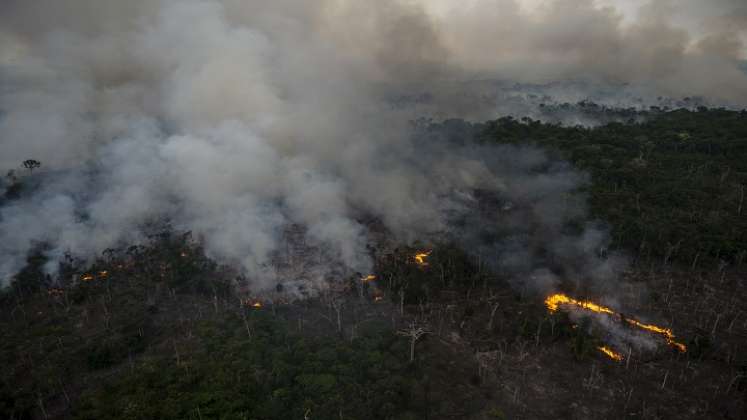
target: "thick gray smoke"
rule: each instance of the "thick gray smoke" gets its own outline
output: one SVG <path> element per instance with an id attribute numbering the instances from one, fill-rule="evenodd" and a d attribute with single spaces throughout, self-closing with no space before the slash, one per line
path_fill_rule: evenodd
<path id="1" fill-rule="evenodd" d="M 628 0 L 554 0 L 541 2 L 529 11 L 523 10 L 518 0 L 471 0 L 466 5 L 454 3 L 443 12 L 442 38 L 456 63 L 486 75 L 499 74 L 510 80 L 535 83 L 571 79 L 638 84 L 659 95 L 678 96 L 703 96 L 716 98 L 725 103 L 743 106 L 747 103 L 747 76 L 739 66 L 739 61 L 747 58 L 746 40 L 747 26 L 744 17 L 747 13 L 747 7 L 741 0 L 719 0 L 715 1 L 675 0 L 638 1 Z M 638 9 L 624 13 L 625 8 L 631 9 L 635 2 Z"/>
<path id="2" fill-rule="evenodd" d="M 166 218 L 177 228 L 196 232 L 211 256 L 242 268 L 258 287 L 272 284 L 276 276 L 269 261 L 285 225 L 300 224 L 307 228 L 307 240 L 324 248 L 335 262 L 352 271 L 367 272 L 371 269 L 366 228 L 359 222 L 361 214 L 377 216 L 398 240 L 405 242 L 447 231 L 454 214 L 470 209 L 463 195 L 478 188 L 526 198 L 527 214 L 511 217 L 538 224 L 557 237 L 558 258 L 593 252 L 604 242 L 594 229 L 570 246 L 559 233 L 556 207 L 578 184 L 573 172 L 530 175 L 547 161 L 528 150 L 502 149 L 497 153 L 514 153 L 506 169 L 496 170 L 475 154 L 425 149 L 411 139 L 408 122 L 414 112 L 393 109 L 388 98 L 415 85 L 438 88 L 443 82 L 489 76 L 535 82 L 569 78 L 634 83 L 663 94 L 706 95 L 731 104 L 744 104 L 747 97 L 747 76 L 737 70 L 745 27 L 738 22 L 695 36 L 667 21 L 663 8 L 648 6 L 637 21 L 626 25 L 613 9 L 599 7 L 589 1 L 552 0 L 542 11 L 524 12 L 510 0 L 479 0 L 458 9 L 409 1 L 280 0 L 272 2 L 237 0 L 5 0 L 0 6 L 0 168 L 11 169 L 29 157 L 43 162 L 42 170 L 21 174 L 30 193 L 0 207 L 0 282 L 6 284 L 35 246 L 46 242 L 53 262 L 66 252 L 88 258 L 108 247 L 140 241 L 144 223 Z M 725 1 L 717 6 L 726 14 L 731 10 Z M 533 254 L 516 249 L 515 256 Z"/>

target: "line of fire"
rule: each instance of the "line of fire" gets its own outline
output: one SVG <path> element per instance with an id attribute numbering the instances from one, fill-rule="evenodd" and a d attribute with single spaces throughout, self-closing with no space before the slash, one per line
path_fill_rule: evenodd
<path id="1" fill-rule="evenodd" d="M 676 341 L 673 332 L 669 329 L 650 324 L 644 323 L 633 318 L 628 317 L 621 313 L 617 312 L 610 308 L 594 302 L 586 300 L 578 300 L 561 293 L 549 295 L 545 300 L 545 305 L 550 313 L 554 313 L 561 309 L 574 309 L 601 315 L 608 316 L 624 325 L 632 327 L 648 332 L 656 334 L 664 338 L 668 345 L 682 353 L 686 352 L 687 348 L 683 343 Z M 613 360 L 618 361 L 623 360 L 623 356 L 608 346 L 599 346 L 598 350 Z"/>

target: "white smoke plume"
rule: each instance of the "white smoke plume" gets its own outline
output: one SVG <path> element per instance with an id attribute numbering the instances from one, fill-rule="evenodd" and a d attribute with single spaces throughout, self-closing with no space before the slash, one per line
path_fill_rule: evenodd
<path id="1" fill-rule="evenodd" d="M 532 151 L 504 148 L 489 153 L 515 153 L 513 170 L 494 170 L 481 157 L 434 146 L 432 151 L 411 138 L 408 120 L 417 115 L 392 108 L 386 99 L 416 84 L 438 90 L 443 82 L 488 77 L 538 82 L 573 78 L 641 84 L 657 94 L 705 95 L 732 105 L 747 102 L 747 76 L 736 66 L 743 55 L 744 26 L 735 17 L 730 25 L 712 24 L 740 6 L 732 2 L 715 3 L 723 15 L 708 14 L 703 31 L 693 34 L 666 20 L 666 9 L 645 5 L 640 18 L 626 24 L 616 9 L 585 1 L 554 0 L 529 13 L 512 0 L 477 0 L 458 8 L 412 1 L 281 0 L 270 2 L 235 0 L 7 0 L 0 5 L 0 169 L 14 169 L 25 159 L 38 159 L 44 166 L 23 181 L 31 192 L 0 206 L 0 282 L 6 284 L 35 246 L 46 242 L 52 261 L 67 252 L 88 258 L 108 247 L 142 240 L 141 226 L 151 220 L 167 218 L 176 228 L 194 231 L 212 257 L 243 268 L 258 287 L 269 286 L 276 278 L 268 262 L 284 225 L 295 223 L 306 225 L 308 240 L 325 248 L 335 261 L 352 271 L 370 271 L 366 229 L 359 221 L 362 213 L 379 217 L 395 237 L 405 242 L 447 230 L 451 215 L 468 207 L 456 192 L 485 188 L 526 199 L 532 218 L 554 235 L 560 226 L 552 206 L 578 184 L 574 174 L 530 175 L 536 166 L 547 164 Z M 585 253 L 602 241 L 589 234 L 571 248 Z"/>

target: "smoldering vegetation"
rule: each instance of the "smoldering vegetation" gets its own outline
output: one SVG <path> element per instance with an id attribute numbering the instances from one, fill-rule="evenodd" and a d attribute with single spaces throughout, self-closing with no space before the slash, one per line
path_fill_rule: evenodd
<path id="1" fill-rule="evenodd" d="M 142 242 L 149 224 L 167 222 L 177 230 L 194 232 L 210 257 L 241 269 L 257 288 L 273 287 L 279 276 L 272 257 L 282 246 L 282 233 L 291 225 L 304 225 L 304 240 L 326 252 L 315 268 L 316 276 L 372 271 L 371 238 L 365 219 L 380 221 L 391 240 L 404 245 L 453 235 L 472 249 L 479 223 L 457 222 L 484 216 L 502 227 L 501 266 L 525 279 L 527 273 L 565 272 L 606 285 L 616 264 L 608 265 L 596 256 L 606 241 L 603 231 L 585 222 L 572 233 L 563 228 L 570 219 L 584 220 L 584 203 L 567 197 L 583 183 L 583 177 L 559 161 L 529 147 L 481 147 L 421 141 L 409 122 L 417 116 L 501 112 L 502 99 L 488 97 L 476 107 L 468 96 L 460 102 L 445 82 L 489 78 L 534 83 L 573 79 L 634 85 L 649 97 L 697 95 L 734 107 L 744 103 L 747 77 L 740 69 L 742 25 L 712 25 L 703 33 L 692 33 L 667 17 L 668 9 L 656 2 L 642 8 L 632 24 L 614 8 L 557 0 L 529 13 L 513 1 L 476 1 L 454 10 L 441 4 L 412 2 L 282 1 L 272 3 L 206 0 L 117 3 L 79 0 L 70 3 L 6 1 L 1 18 L 0 165 L 10 170 L 29 157 L 44 163 L 39 170 L 18 169 L 6 182 L 6 190 L 22 190 L 0 208 L 0 275 L 6 285 L 32 252 L 39 249 L 50 261 L 45 269 L 53 276 L 66 253 L 88 260 L 105 249 Z M 425 108 L 392 106 L 391 98 L 415 88 L 439 98 Z M 480 215 L 473 206 L 482 191 L 515 210 L 509 214 Z M 738 5 L 722 1 L 707 13 L 689 5 L 683 9 L 688 18 L 721 19 L 738 9 Z M 547 267 L 547 258 L 563 268 Z M 533 247 L 539 236 L 544 245 Z"/>
<path id="2" fill-rule="evenodd" d="M 648 119 L 651 115 L 674 109 L 696 110 L 700 107 L 712 107 L 731 108 L 722 102 L 704 97 L 687 97 L 676 98 L 658 95 L 631 84 L 572 81 L 528 84 L 489 79 L 463 82 L 441 82 L 423 86 L 411 85 L 384 99 L 396 110 L 436 120 L 462 119 L 475 122 L 481 122 L 501 116 L 525 118 L 570 126 L 594 127 L 614 122 L 625 123 L 629 121 L 642 122 Z"/>

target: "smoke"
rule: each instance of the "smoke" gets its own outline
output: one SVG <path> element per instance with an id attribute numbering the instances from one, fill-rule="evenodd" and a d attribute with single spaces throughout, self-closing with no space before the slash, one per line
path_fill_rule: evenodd
<path id="1" fill-rule="evenodd" d="M 510 0 L 479 0 L 458 9 L 411 1 L 352 2 L 340 0 L 255 2 L 238 0 L 168 0 L 119 2 L 115 0 L 9 0 L 0 5 L 0 168 L 13 169 L 30 157 L 44 164 L 32 174 L 20 171 L 26 191 L 20 199 L 5 201 L 0 208 L 0 282 L 5 284 L 23 265 L 29 252 L 43 243 L 53 263 L 67 252 L 87 259 L 109 247 L 143 240 L 142 225 L 167 218 L 175 228 L 194 231 L 211 257 L 242 268 L 258 288 L 272 286 L 279 276 L 270 263 L 289 224 L 305 225 L 307 242 L 324 249 L 330 264 L 361 273 L 370 272 L 369 237 L 361 216 L 376 216 L 399 242 L 408 242 L 454 231 L 453 219 L 471 211 L 470 191 L 485 189 L 522 204 L 518 213 L 499 220 L 512 239 L 500 259 L 516 273 L 537 271 L 549 283 L 538 255 L 538 232 L 546 233 L 550 245 L 541 248 L 587 277 L 610 279 L 610 274 L 593 254 L 605 241 L 594 226 L 574 240 L 562 231 L 563 219 L 556 210 L 564 207 L 569 218 L 583 213 L 583 204 L 568 204 L 566 196 L 583 181 L 570 168 L 546 170 L 553 163 L 535 150 L 510 148 L 477 150 L 473 147 L 426 143 L 413 137 L 409 121 L 423 110 L 393 108 L 390 98 L 415 87 L 439 93 L 450 82 L 486 77 L 531 82 L 571 79 L 640 84 L 653 94 L 706 95 L 726 103 L 743 104 L 747 95 L 747 77 L 736 69 L 745 29 L 737 20 L 696 36 L 670 22 L 658 8 L 642 9 L 641 18 L 627 24 L 615 9 L 602 8 L 591 2 L 550 1 L 544 9 L 529 12 Z M 449 114 L 460 105 L 450 99 L 432 104 L 428 112 Z M 499 104 L 487 103 L 481 109 L 498 109 Z"/>
<path id="2" fill-rule="evenodd" d="M 441 10 L 442 38 L 454 61 L 463 67 L 488 76 L 498 75 L 509 80 L 533 83 L 570 79 L 639 84 L 660 95 L 710 97 L 735 106 L 744 106 L 747 99 L 747 75 L 739 69 L 738 62 L 746 57 L 745 39 L 747 30 L 744 20 L 745 8 L 742 2 L 727 0 L 713 2 L 675 1 L 638 2 L 632 19 L 619 6 L 632 9 L 631 2 L 617 1 L 596 2 L 592 0 L 559 0 L 547 1 L 528 11 L 521 8 L 520 3 L 512 0 L 473 0 L 465 5 L 461 3 Z"/>

